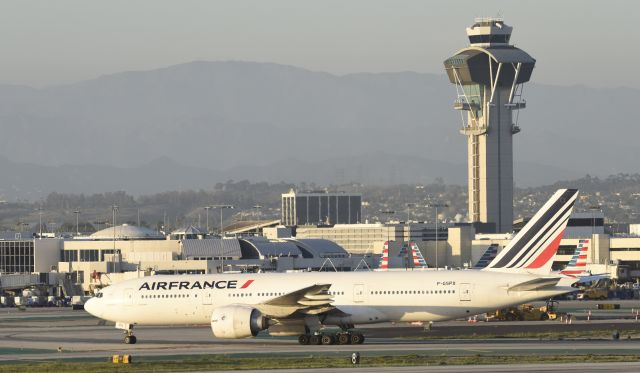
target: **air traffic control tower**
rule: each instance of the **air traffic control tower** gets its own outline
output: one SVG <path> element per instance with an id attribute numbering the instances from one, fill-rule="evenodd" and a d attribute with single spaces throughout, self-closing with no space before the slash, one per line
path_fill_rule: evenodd
<path id="1" fill-rule="evenodd" d="M 457 98 L 454 104 L 454 108 L 461 111 L 462 123 L 461 133 L 468 138 L 468 172 L 469 218 L 472 223 L 486 223 L 481 225 L 484 232 L 512 232 L 513 214 L 513 135 L 520 131 L 518 124 L 518 111 L 525 108 L 525 102 L 522 98 L 523 83 L 529 81 L 535 64 L 535 59 L 525 52 L 509 44 L 512 28 L 504 23 L 503 19 L 491 18 L 477 19 L 472 26 L 466 29 L 471 44 L 443 62 L 451 83 L 455 84 L 457 91 Z"/>

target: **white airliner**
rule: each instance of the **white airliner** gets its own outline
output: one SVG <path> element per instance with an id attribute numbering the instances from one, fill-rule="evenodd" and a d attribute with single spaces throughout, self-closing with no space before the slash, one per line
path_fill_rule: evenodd
<path id="1" fill-rule="evenodd" d="M 254 336 L 267 328 L 270 335 L 296 335 L 301 344 L 363 343 L 363 334 L 351 330 L 355 324 L 369 324 L 387 322 L 428 322 L 454 319 L 574 291 L 570 286 L 558 286 L 559 277 L 549 275 L 552 262 L 577 195 L 577 190 L 566 189 L 558 191 L 484 270 L 441 270 L 394 272 L 339 272 L 179 275 L 159 275 L 124 281 L 104 288 L 85 304 L 85 309 L 94 316 L 117 323 L 116 328 L 125 330 L 125 343 L 137 343 L 132 328 L 137 325 L 181 325 L 210 324 L 215 338 L 244 338 Z M 339 326 L 340 332 L 328 332 L 323 326 Z"/>

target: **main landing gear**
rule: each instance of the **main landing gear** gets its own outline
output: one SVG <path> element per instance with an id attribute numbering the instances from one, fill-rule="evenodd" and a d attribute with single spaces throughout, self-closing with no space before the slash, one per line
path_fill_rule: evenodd
<path id="1" fill-rule="evenodd" d="M 341 345 L 352 344 L 362 344 L 365 339 L 362 333 L 346 331 L 342 331 L 337 333 L 319 332 L 311 334 L 304 334 L 299 336 L 298 341 L 300 345 L 330 345 L 337 344 Z"/>
<path id="2" fill-rule="evenodd" d="M 137 340 L 137 339 L 134 334 L 133 336 L 133 332 L 132 327 L 131 329 L 125 330 L 125 334 L 124 341 L 125 344 L 136 344 Z"/>

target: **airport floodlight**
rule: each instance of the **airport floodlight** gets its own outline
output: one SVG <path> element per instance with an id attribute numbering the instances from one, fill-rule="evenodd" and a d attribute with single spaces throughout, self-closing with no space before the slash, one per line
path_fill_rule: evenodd
<path id="1" fill-rule="evenodd" d="M 82 212 L 78 209 L 74 211 L 74 213 L 76 216 L 76 235 L 78 236 L 80 235 L 79 230 L 79 214 Z"/>
<path id="2" fill-rule="evenodd" d="M 438 228 L 438 224 L 439 220 L 438 215 L 438 209 L 441 208 L 448 208 L 449 206 L 448 204 L 444 203 L 433 203 L 428 205 L 426 205 L 430 207 L 435 208 L 435 243 L 436 247 L 435 252 L 435 257 L 436 271 L 439 267 L 438 266 L 438 242 L 439 244 L 438 235 L 439 233 Z"/>
<path id="3" fill-rule="evenodd" d="M 209 210 L 213 207 L 211 206 L 205 206 L 204 208 L 206 212 L 206 233 L 208 234 L 210 233 L 209 228 Z"/>

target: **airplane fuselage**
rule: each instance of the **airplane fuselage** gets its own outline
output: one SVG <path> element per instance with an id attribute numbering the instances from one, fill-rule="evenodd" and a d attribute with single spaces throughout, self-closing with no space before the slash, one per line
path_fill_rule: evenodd
<path id="1" fill-rule="evenodd" d="M 567 288 L 554 287 L 543 290 L 509 291 L 510 287 L 539 277 L 533 275 L 501 273 L 473 270 L 434 270 L 429 271 L 381 272 L 319 272 L 240 274 L 184 275 L 159 275 L 124 281 L 102 289 L 100 298 L 93 298 L 87 302 L 86 309 L 95 316 L 114 322 L 135 325 L 181 325 L 208 324 L 214 308 L 229 305 L 251 306 L 260 304 L 308 286 L 323 284 L 331 284 L 329 291 L 333 298 L 332 305 L 344 313 L 342 316 L 329 316 L 322 319 L 324 324 L 335 325 L 342 323 L 364 324 L 394 321 L 404 322 L 448 320 L 482 313 L 507 306 L 550 297 L 567 292 Z"/>

